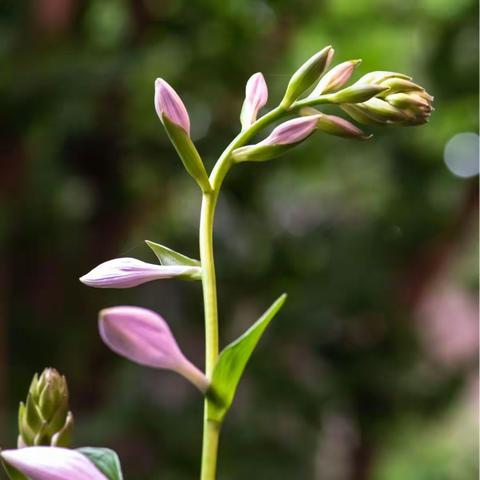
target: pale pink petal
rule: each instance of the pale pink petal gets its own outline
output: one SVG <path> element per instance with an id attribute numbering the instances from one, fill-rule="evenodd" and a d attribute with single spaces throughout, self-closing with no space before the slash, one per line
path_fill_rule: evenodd
<path id="1" fill-rule="evenodd" d="M 259 144 L 276 145 L 280 145 L 296 143 L 302 141 L 314 131 L 316 127 L 318 116 L 313 115 L 311 116 L 301 117 L 290 120 L 281 124 L 273 130 L 271 134 Z"/>
<path id="2" fill-rule="evenodd" d="M 170 278 L 183 275 L 193 276 L 198 275 L 200 271 L 200 267 L 177 265 L 160 265 L 147 263 L 133 258 L 119 258 L 104 262 L 96 267 L 88 273 L 80 278 L 80 281 L 86 285 L 99 288 L 128 288 L 137 286 L 146 282 L 158 279 Z"/>
<path id="3" fill-rule="evenodd" d="M 155 109 L 161 121 L 163 114 L 172 122 L 184 129 L 190 135 L 190 119 L 186 107 L 177 93 L 166 81 L 158 77 L 155 82 L 155 96 L 154 101 Z"/>
<path id="4" fill-rule="evenodd" d="M 190 361 L 185 358 L 167 324 L 161 316 L 150 310 L 138 307 L 126 306 L 120 306 L 101 310 L 99 317 L 99 330 L 102 339 L 112 350 L 136 363 L 150 367 L 173 370 L 184 376 L 197 386 L 200 390 L 205 391 L 208 386 L 208 381 L 205 377 Z"/>
<path id="5" fill-rule="evenodd" d="M 256 121 L 259 110 L 267 103 L 268 97 L 268 88 L 262 73 L 258 72 L 251 76 L 246 85 L 246 94 L 241 115 L 242 125 L 244 128 L 249 126 Z"/>
<path id="6" fill-rule="evenodd" d="M 28 447 L 16 450 L 5 450 L 1 452 L 1 455 L 6 462 L 33 480 L 107 480 L 107 477 L 97 469 L 91 461 L 85 456 L 77 451 L 63 448 L 51 447 Z"/>
<path id="7" fill-rule="evenodd" d="M 324 93 L 328 93 L 339 89 L 349 80 L 360 60 L 351 60 L 342 63 L 334 67 L 321 78 L 318 84 L 309 96 L 309 98 L 314 98 Z"/>

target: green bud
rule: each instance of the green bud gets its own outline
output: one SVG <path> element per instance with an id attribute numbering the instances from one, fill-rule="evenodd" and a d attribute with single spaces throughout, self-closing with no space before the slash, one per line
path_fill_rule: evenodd
<path id="1" fill-rule="evenodd" d="M 325 96 L 329 102 L 338 104 L 349 103 L 362 103 L 388 90 L 388 87 L 385 87 L 378 85 L 362 83 L 357 83 L 336 93 Z"/>
<path id="2" fill-rule="evenodd" d="M 196 181 L 204 193 L 209 193 L 212 189 L 204 165 L 198 152 L 188 133 L 180 126 L 173 122 L 164 114 L 162 114 L 162 121 L 168 135 L 183 163 L 187 171 Z"/>
<path id="3" fill-rule="evenodd" d="M 284 108 L 288 108 L 307 90 L 314 85 L 328 68 L 332 59 L 335 50 L 330 46 L 328 46 L 323 49 L 314 55 L 301 66 L 294 74 L 291 78 L 287 87 L 285 95 L 280 105 Z"/>
<path id="4" fill-rule="evenodd" d="M 18 424 L 19 428 L 18 447 L 35 446 L 57 446 L 68 447 L 73 425 L 73 415 L 69 410 L 68 389 L 65 377 L 60 375 L 55 369 L 48 368 L 39 376 L 35 374 L 31 383 L 25 404 L 20 402 Z"/>

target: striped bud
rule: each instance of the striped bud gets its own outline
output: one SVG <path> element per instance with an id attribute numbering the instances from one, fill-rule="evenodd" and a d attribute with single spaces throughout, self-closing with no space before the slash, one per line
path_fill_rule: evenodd
<path id="1" fill-rule="evenodd" d="M 117 258 L 100 264 L 88 273 L 80 278 L 81 282 L 90 287 L 103 288 L 131 288 L 153 280 L 163 279 L 177 277 L 184 279 L 200 279 L 201 273 L 201 268 L 197 266 L 185 265 L 159 265 L 147 263 L 133 258 Z"/>
<path id="2" fill-rule="evenodd" d="M 309 98 L 317 97 L 323 94 L 334 92 L 342 87 L 347 83 L 357 66 L 361 63 L 360 59 L 343 62 L 336 66 L 326 73 L 320 80 L 318 84 L 308 97 Z"/>
<path id="3" fill-rule="evenodd" d="M 84 455 L 77 451 L 64 448 L 48 447 L 31 447 L 15 450 L 7 450 L 1 451 L 0 455 L 5 462 L 32 480 L 108 480 L 106 476 Z"/>

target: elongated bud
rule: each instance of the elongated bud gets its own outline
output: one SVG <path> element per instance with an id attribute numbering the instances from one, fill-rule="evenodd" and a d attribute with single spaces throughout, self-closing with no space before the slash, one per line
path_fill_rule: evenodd
<path id="1" fill-rule="evenodd" d="M 325 94 L 333 92 L 341 88 L 347 83 L 357 66 L 361 63 L 361 59 L 357 59 L 344 62 L 336 66 L 326 73 L 320 80 L 318 84 L 308 97 L 309 98 L 313 98 Z"/>
<path id="2" fill-rule="evenodd" d="M 362 84 L 357 83 L 353 85 L 333 94 L 328 95 L 328 100 L 332 103 L 342 104 L 345 103 L 362 103 L 376 96 L 381 93 L 386 91 L 389 87 L 378 86 L 380 85 Z"/>
<path id="3" fill-rule="evenodd" d="M 106 476 L 98 470 L 94 464 L 85 456 L 77 451 L 64 448 L 48 447 L 39 447 L 31 447 L 14 450 L 5 450 L 1 451 L 0 455 L 5 462 L 33 480 L 108 480 Z"/>
<path id="4" fill-rule="evenodd" d="M 316 124 L 317 120 L 316 116 L 309 116 L 307 117 L 302 117 L 290 120 L 281 124 L 275 128 L 269 136 L 258 144 L 238 148 L 232 152 L 232 157 L 236 162 L 249 161 L 264 161 L 281 155 L 307 138 L 316 128 Z"/>
<path id="5" fill-rule="evenodd" d="M 365 140 L 371 138 L 372 134 L 367 134 L 350 122 L 340 117 L 333 115 L 326 115 L 313 108 L 303 108 L 300 113 L 303 115 L 317 115 L 317 129 L 326 133 L 337 136 L 348 138 L 360 139 Z"/>
<path id="6" fill-rule="evenodd" d="M 389 79 L 398 78 L 396 79 L 412 80 L 412 78 L 407 75 L 396 72 L 384 71 L 374 71 L 366 74 L 359 79 L 356 83 L 365 84 L 363 83 L 379 84 Z"/>
<path id="7" fill-rule="evenodd" d="M 334 49 L 330 46 L 328 46 L 323 49 L 314 55 L 301 66 L 294 74 L 291 78 L 286 90 L 285 95 L 280 105 L 284 108 L 289 108 L 295 100 L 296 100 L 317 81 L 328 68 L 334 55 Z"/>
<path id="8" fill-rule="evenodd" d="M 66 380 L 55 369 L 49 368 L 44 370 L 40 377 L 36 374 L 33 379 L 28 393 L 26 403 L 20 403 L 19 412 L 19 428 L 18 447 L 22 448 L 27 446 L 50 445 L 67 447 L 70 443 L 70 439 L 73 426 L 73 414 L 69 412 L 68 391 Z"/>
<path id="9" fill-rule="evenodd" d="M 172 265 L 157 265 L 148 263 L 132 258 L 119 258 L 104 262 L 96 267 L 88 273 L 80 278 L 81 282 L 88 286 L 99 288 L 131 288 L 153 280 L 163 279 L 177 277 L 185 279 L 197 279 L 201 278 L 201 268 L 196 266 Z"/>
<path id="10" fill-rule="evenodd" d="M 259 110 L 267 103 L 268 97 L 268 88 L 262 73 L 258 72 L 251 76 L 246 85 L 246 96 L 242 108 L 240 117 L 242 129 L 246 129 L 247 128 L 256 121 Z"/>
<path id="11" fill-rule="evenodd" d="M 174 371 L 185 377 L 197 387 L 203 394 L 208 388 L 209 382 L 203 373 L 188 360 L 181 351 L 166 322 L 155 312 L 140 307 L 121 306 L 101 310 L 99 317 L 99 329 L 102 339 L 112 350 L 136 363 L 154 368 L 167 369 Z"/>
<path id="12" fill-rule="evenodd" d="M 166 81 L 158 77 L 155 81 L 155 92 L 154 103 L 157 114 L 162 122 L 164 117 L 168 118 L 172 123 L 180 127 L 190 136 L 190 119 L 186 107 L 177 93 Z"/>
<path id="13" fill-rule="evenodd" d="M 160 119 L 163 124 L 168 135 L 188 173 L 192 176 L 204 193 L 211 191 L 211 186 L 204 165 L 198 152 L 190 137 L 190 122 L 188 113 L 183 103 L 178 95 L 170 85 L 162 79 L 158 78 L 155 82 L 155 91 L 154 102 L 155 108 Z"/>

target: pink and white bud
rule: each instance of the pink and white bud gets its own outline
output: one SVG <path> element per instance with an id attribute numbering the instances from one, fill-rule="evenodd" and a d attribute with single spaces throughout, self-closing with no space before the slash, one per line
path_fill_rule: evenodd
<path id="1" fill-rule="evenodd" d="M 324 75 L 319 82 L 308 98 L 312 98 L 320 96 L 322 94 L 333 92 L 337 90 L 347 83 L 357 66 L 361 63 L 360 59 L 343 62 L 336 66 Z"/>
<path id="2" fill-rule="evenodd" d="M 321 114 L 318 119 L 317 124 L 318 129 L 327 133 L 338 136 L 365 140 L 371 138 L 372 135 L 366 133 L 350 122 L 338 116 L 332 115 Z"/>
<path id="3" fill-rule="evenodd" d="M 0 453 L 6 463 L 10 465 L 28 477 L 33 480 L 108 480 L 106 476 L 98 470 L 94 464 L 85 456 L 77 451 L 63 448 L 51 447 L 27 447 L 15 450 L 5 450 Z"/>
<path id="4" fill-rule="evenodd" d="M 157 113 L 161 121 L 163 122 L 163 116 L 165 116 L 173 123 L 179 126 L 189 135 L 190 133 L 190 119 L 186 107 L 177 93 L 166 81 L 158 77 L 155 81 L 155 88 L 154 105 Z"/>
<path id="5" fill-rule="evenodd" d="M 309 116 L 307 117 L 300 117 L 285 122 L 276 127 L 267 138 L 257 145 L 286 145 L 300 142 L 306 138 L 315 130 L 318 117 L 316 116 Z"/>
<path id="6" fill-rule="evenodd" d="M 182 375 L 194 384 L 200 391 L 205 392 L 208 388 L 209 382 L 203 373 L 188 360 L 181 351 L 168 325 L 161 316 L 150 310 L 138 307 L 126 306 L 119 306 L 102 310 L 99 315 L 99 331 L 102 339 L 110 349 L 119 354 L 138 364 L 155 368 L 172 370 Z"/>
<path id="7" fill-rule="evenodd" d="M 259 110 L 267 103 L 268 97 L 268 88 L 262 73 L 258 72 L 250 77 L 246 85 L 246 94 L 241 113 L 240 118 L 243 129 L 247 128 L 256 121 Z"/>
<path id="8" fill-rule="evenodd" d="M 88 286 L 99 288 L 130 288 L 154 280 L 176 277 L 191 278 L 200 278 L 201 267 L 178 265 L 159 265 L 147 263 L 133 258 L 119 258 L 104 262 L 96 267 L 88 273 L 80 278 L 81 282 Z"/>

